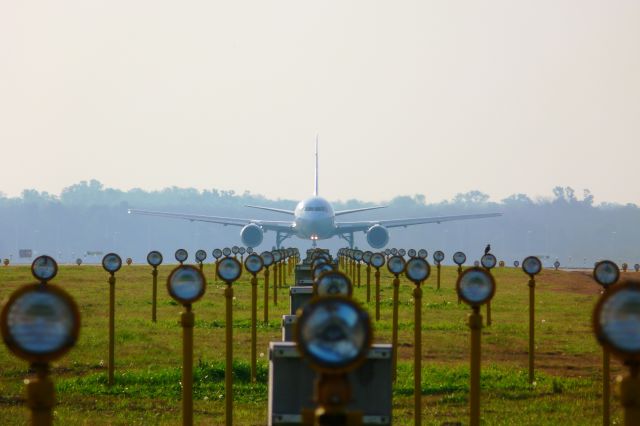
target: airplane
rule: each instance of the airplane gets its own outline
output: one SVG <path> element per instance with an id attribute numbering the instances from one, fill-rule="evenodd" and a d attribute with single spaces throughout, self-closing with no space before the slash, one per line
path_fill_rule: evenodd
<path id="1" fill-rule="evenodd" d="M 276 247 L 280 248 L 281 244 L 287 239 L 294 236 L 306 240 L 311 240 L 313 247 L 317 247 L 317 241 L 331 238 L 336 236 L 345 240 L 352 249 L 354 245 L 354 233 L 363 231 L 366 235 L 366 241 L 372 248 L 377 249 L 385 247 L 389 241 L 389 233 L 388 229 L 393 228 L 461 220 L 488 218 L 501 216 L 501 213 L 474 214 L 465 215 L 360 221 L 336 221 L 337 217 L 360 212 L 384 208 L 387 206 L 378 206 L 335 211 L 327 200 L 319 196 L 318 183 L 319 176 L 318 159 L 318 144 L 316 139 L 315 166 L 315 187 L 313 196 L 299 202 L 293 211 L 284 209 L 249 205 L 245 207 L 275 212 L 294 217 L 290 220 L 282 221 L 269 220 L 232 218 L 226 217 L 129 209 L 127 213 L 132 214 L 155 216 L 221 224 L 241 227 L 240 235 L 242 243 L 249 247 L 258 247 L 263 241 L 264 233 L 268 231 L 276 232 Z"/>

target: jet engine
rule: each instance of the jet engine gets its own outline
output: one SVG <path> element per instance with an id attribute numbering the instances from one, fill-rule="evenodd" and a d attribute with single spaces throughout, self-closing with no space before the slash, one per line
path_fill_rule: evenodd
<path id="1" fill-rule="evenodd" d="M 380 249 L 387 245 L 389 241 L 389 234 L 388 230 L 384 227 L 380 225 L 374 225 L 367 230 L 366 235 L 367 243 L 373 248 Z"/>
<path id="2" fill-rule="evenodd" d="M 263 239 L 263 231 L 261 227 L 255 224 L 248 224 L 242 228 L 240 233 L 242 242 L 244 246 L 251 247 L 257 247 L 262 243 Z"/>

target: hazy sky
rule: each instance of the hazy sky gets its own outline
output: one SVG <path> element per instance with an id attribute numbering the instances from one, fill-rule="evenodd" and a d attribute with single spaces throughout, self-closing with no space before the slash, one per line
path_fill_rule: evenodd
<path id="1" fill-rule="evenodd" d="M 437 201 L 476 188 L 498 200 L 510 194 L 549 195 L 554 185 L 592 189 L 597 201 L 640 202 L 640 1 L 541 1 L 265 1 L 20 1 L 0 1 L 0 191 L 12 196 L 29 187 L 57 193 L 67 185 L 94 178 L 111 187 L 157 189 L 169 186 L 247 190 L 273 197 L 301 199 L 313 191 L 313 145 L 317 132 L 320 136 L 321 166 L 320 193 L 330 199 L 386 200 L 401 194 L 425 194 L 428 201 Z"/>

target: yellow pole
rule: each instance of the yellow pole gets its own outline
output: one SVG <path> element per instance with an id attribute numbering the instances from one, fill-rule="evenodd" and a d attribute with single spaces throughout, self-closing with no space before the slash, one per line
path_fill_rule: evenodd
<path id="1" fill-rule="evenodd" d="M 357 287 L 360 288 L 361 284 L 361 264 L 359 261 L 356 263 L 357 269 Z"/>
<path id="2" fill-rule="evenodd" d="M 462 272 L 462 265 L 459 265 L 457 271 L 458 275 L 458 279 L 459 278 Z M 460 296 L 458 293 L 458 304 L 461 304 L 462 301 Z"/>
<path id="3" fill-rule="evenodd" d="M 152 321 L 155 322 L 157 321 L 157 278 L 158 274 L 157 267 L 154 267 L 152 273 L 153 278 L 152 297 Z"/>
<path id="4" fill-rule="evenodd" d="M 604 346 L 603 349 L 603 415 L 603 426 L 610 426 L 610 385 L 611 381 L 610 376 L 610 357 L 609 352 Z M 608 287 L 603 287 L 603 293 L 606 294 L 608 290 Z"/>
<path id="5" fill-rule="evenodd" d="M 256 381 L 256 369 L 257 371 L 256 363 L 257 331 L 256 326 L 257 328 L 257 278 L 255 274 L 251 277 L 252 295 L 252 300 L 251 323 L 251 381 L 254 382 Z"/>
<path id="6" fill-rule="evenodd" d="M 376 305 L 375 310 L 376 308 L 376 321 L 380 321 L 380 274 L 379 269 L 376 269 L 375 276 L 375 294 L 376 302 L 375 300 Z"/>
<path id="7" fill-rule="evenodd" d="M 215 272 L 214 276 L 216 284 L 218 281 L 218 275 L 219 265 L 219 261 L 220 260 L 216 259 L 215 264 Z"/>
<path id="8" fill-rule="evenodd" d="M 471 349 L 470 372 L 470 426 L 480 426 L 480 379 L 481 357 L 481 340 L 482 318 L 479 307 L 473 307 L 473 311 L 468 318 L 468 322 L 471 332 Z"/>
<path id="9" fill-rule="evenodd" d="M 635 363 L 630 366 L 630 375 L 624 378 L 620 384 L 620 399 L 624 409 L 625 426 L 640 425 L 640 379 L 638 373 L 638 364 Z"/>
<path id="10" fill-rule="evenodd" d="M 281 288 L 282 286 L 286 287 L 287 285 L 287 270 L 286 265 L 283 261 L 283 263 L 281 266 Z"/>
<path id="11" fill-rule="evenodd" d="M 276 307 L 277 305 L 277 299 L 278 279 L 278 264 L 274 262 L 274 274 L 273 293 L 273 302 Z"/>
<path id="12" fill-rule="evenodd" d="M 366 272 L 366 300 L 368 304 L 370 301 L 370 286 L 371 270 L 371 266 L 369 265 L 367 265 Z"/>
<path id="13" fill-rule="evenodd" d="M 231 285 L 227 283 L 224 294 L 226 302 L 226 356 L 225 379 L 225 422 L 226 426 L 232 426 L 233 420 L 233 364 L 232 331 L 232 309 L 233 289 Z"/>
<path id="14" fill-rule="evenodd" d="M 32 364 L 32 368 L 35 373 L 35 377 L 25 380 L 26 388 L 26 401 L 27 405 L 31 411 L 31 424 L 34 426 L 49 426 L 53 424 L 53 408 L 55 404 L 55 394 L 54 385 L 49 375 L 49 365 L 45 363 L 43 364 Z"/>
<path id="15" fill-rule="evenodd" d="M 486 322 L 487 326 L 490 326 L 492 324 L 491 315 L 491 301 L 488 301 L 486 304 L 486 315 L 487 317 Z"/>
<path id="16" fill-rule="evenodd" d="M 398 331 L 398 309 L 399 289 L 400 279 L 396 276 L 393 281 L 393 303 L 392 326 L 392 376 L 394 383 L 397 377 L 397 373 Z M 378 318 L 379 316 L 379 309 L 376 312 Z"/>
<path id="17" fill-rule="evenodd" d="M 269 281 L 269 268 L 267 267 L 265 268 L 264 277 L 264 324 L 268 323 L 268 303 Z"/>
<path id="18" fill-rule="evenodd" d="M 115 286 L 116 280 L 114 275 L 112 272 L 109 278 L 110 291 L 109 294 L 109 348 L 108 371 L 108 385 L 110 386 L 114 384 L 115 349 Z"/>
<path id="19" fill-rule="evenodd" d="M 440 290 L 441 278 L 441 265 L 438 261 L 437 266 L 437 290 Z"/>
<path id="20" fill-rule="evenodd" d="M 528 283 L 529 289 L 529 382 L 531 385 L 534 381 L 534 367 L 535 349 L 534 345 L 535 319 L 535 279 L 531 278 Z"/>
<path id="21" fill-rule="evenodd" d="M 199 264 L 199 268 L 202 273 L 203 271 L 203 262 L 198 262 Z"/>
<path id="22" fill-rule="evenodd" d="M 421 321 L 422 290 L 419 285 L 416 285 L 413 292 L 414 302 L 414 355 L 414 426 L 420 426 L 422 417 L 421 398 L 421 360 L 422 356 Z"/>
<path id="23" fill-rule="evenodd" d="M 193 424 L 193 402 L 192 398 L 193 386 L 193 337 L 194 315 L 191 309 L 191 305 L 187 304 L 184 311 L 181 315 L 181 323 L 183 330 L 183 360 L 182 383 L 182 400 L 183 422 L 183 426 L 189 426 Z"/>

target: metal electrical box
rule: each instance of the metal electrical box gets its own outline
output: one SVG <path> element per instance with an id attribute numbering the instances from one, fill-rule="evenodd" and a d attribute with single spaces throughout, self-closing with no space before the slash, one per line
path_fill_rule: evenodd
<path id="1" fill-rule="evenodd" d="M 297 321 L 297 315 L 282 315 L 282 342 L 289 342 L 293 341 L 293 330 Z"/>
<path id="2" fill-rule="evenodd" d="M 307 264 L 304 264 L 295 266 L 295 285 L 312 285 L 313 283 L 311 265 Z"/>
<path id="3" fill-rule="evenodd" d="M 268 425 L 300 425 L 302 420 L 301 412 L 303 408 L 314 408 L 313 397 L 316 373 L 300 356 L 294 342 L 270 342 L 269 354 Z M 351 385 L 352 401 L 348 406 L 348 410 L 357 410 L 364 413 L 363 423 L 370 425 L 390 425 L 392 412 L 392 387 L 391 344 L 374 344 L 369 351 L 366 361 L 357 369 L 347 374 Z"/>
<path id="4" fill-rule="evenodd" d="M 295 315 L 298 309 L 303 307 L 305 305 L 312 299 L 313 295 L 313 287 L 305 286 L 294 286 L 290 288 L 290 314 Z"/>

